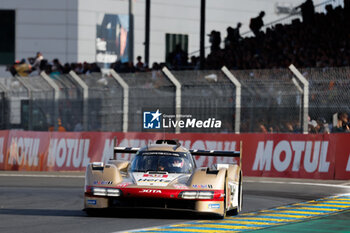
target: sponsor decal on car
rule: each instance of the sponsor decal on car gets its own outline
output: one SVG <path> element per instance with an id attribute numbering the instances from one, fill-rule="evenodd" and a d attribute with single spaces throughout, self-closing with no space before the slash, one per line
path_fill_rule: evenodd
<path id="1" fill-rule="evenodd" d="M 165 186 L 169 185 L 169 183 L 178 177 L 182 175 L 180 174 L 156 174 L 140 173 L 136 172 L 132 174 L 136 184 L 138 185 L 151 186 Z M 147 175 L 151 175 L 152 177 L 149 176 L 144 176 Z M 153 177 L 154 174 L 157 177 Z M 168 177 L 163 177 L 165 175 Z"/>
<path id="2" fill-rule="evenodd" d="M 94 181 L 93 184 L 96 185 L 108 185 L 113 184 L 113 181 Z"/>
<path id="3" fill-rule="evenodd" d="M 165 174 L 144 174 L 143 177 L 147 177 L 158 178 L 166 178 L 169 176 Z"/>
<path id="4" fill-rule="evenodd" d="M 172 181 L 168 179 L 156 178 L 141 178 L 137 180 L 137 184 L 140 185 L 153 185 L 155 182 L 157 185 L 164 184 L 161 186 L 164 186 L 169 185 L 167 184 L 171 182 Z"/>
<path id="5" fill-rule="evenodd" d="M 132 182 L 125 182 L 121 183 L 115 186 L 118 188 L 124 188 L 132 184 Z"/>
<path id="6" fill-rule="evenodd" d="M 220 208 L 220 204 L 218 203 L 214 203 L 216 204 L 208 204 L 208 208 L 211 209 L 219 209 Z"/>
<path id="7" fill-rule="evenodd" d="M 138 192 L 143 193 L 162 193 L 162 191 L 160 190 L 148 189 L 144 189 Z"/>
<path id="8" fill-rule="evenodd" d="M 173 187 L 177 189 L 188 189 L 188 186 L 187 186 L 183 184 L 174 184 Z"/>
<path id="9" fill-rule="evenodd" d="M 138 182 L 144 182 L 151 183 L 155 182 L 164 183 L 168 183 L 172 180 L 167 179 L 155 178 L 141 178 L 136 181 Z"/>
<path id="10" fill-rule="evenodd" d="M 206 188 L 211 189 L 214 187 L 210 184 L 206 184 L 206 185 L 201 184 L 199 185 L 195 184 L 191 186 L 194 188 L 201 188 L 205 189 Z"/>
<path id="11" fill-rule="evenodd" d="M 96 200 L 87 200 L 87 204 L 90 205 L 96 205 L 97 201 L 96 203 Z"/>

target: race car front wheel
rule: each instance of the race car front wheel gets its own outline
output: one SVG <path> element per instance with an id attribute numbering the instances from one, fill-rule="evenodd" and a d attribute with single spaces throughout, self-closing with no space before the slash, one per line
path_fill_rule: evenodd
<path id="1" fill-rule="evenodd" d="M 87 216 L 92 217 L 97 217 L 102 215 L 102 210 L 98 209 L 91 208 L 88 208 L 84 209 L 84 210 L 87 215 Z"/>

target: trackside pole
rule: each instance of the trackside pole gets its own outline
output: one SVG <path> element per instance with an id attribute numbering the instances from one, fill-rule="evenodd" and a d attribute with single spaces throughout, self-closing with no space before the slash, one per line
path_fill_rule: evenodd
<path id="1" fill-rule="evenodd" d="M 296 79 L 293 77 L 292 80 L 293 83 L 296 87 L 298 91 L 302 94 L 303 94 L 303 88 L 301 88 L 301 87 Z"/>
<path id="2" fill-rule="evenodd" d="M 301 100 L 304 92 L 303 89 L 299 84 L 300 83 L 296 80 L 297 79 L 293 77 L 292 80 L 293 83 L 296 87 L 301 96 Z M 302 104 L 300 104 L 299 111 L 299 122 L 302 122 Z"/>
<path id="3" fill-rule="evenodd" d="M 128 132 L 128 121 L 129 103 L 129 85 L 125 82 L 121 76 L 112 69 L 111 68 L 110 73 L 112 76 L 118 83 L 123 89 L 123 124 L 122 128 L 123 132 Z"/>
<path id="4" fill-rule="evenodd" d="M 242 158 L 243 146 L 243 142 L 241 139 L 240 144 L 240 167 L 242 170 Z"/>
<path id="5" fill-rule="evenodd" d="M 115 161 L 117 158 L 117 156 L 114 149 L 117 145 L 117 137 L 114 137 L 113 142 L 114 140 L 113 145 L 113 157 L 112 157 Z"/>
<path id="6" fill-rule="evenodd" d="M 129 0 L 128 5 L 129 26 L 129 30 L 127 38 L 128 40 L 128 62 L 133 62 L 134 54 L 134 22 L 133 5 L 133 0 Z"/>
<path id="7" fill-rule="evenodd" d="M 89 101 L 88 89 L 89 89 L 87 84 L 73 71 L 70 71 L 69 74 L 78 84 L 83 90 L 83 127 L 85 131 L 88 131 L 88 99 Z"/>
<path id="8" fill-rule="evenodd" d="M 16 75 L 13 77 L 18 80 L 24 87 L 27 90 L 28 94 L 29 105 L 28 118 L 28 130 L 32 130 L 32 103 L 33 105 L 32 91 L 30 87 L 20 76 Z"/>
<path id="9" fill-rule="evenodd" d="M 173 84 L 176 88 L 175 93 L 175 103 L 176 121 L 182 120 L 181 119 L 181 84 L 176 77 L 166 68 L 168 67 L 164 67 L 162 70 L 163 72 L 167 77 Z M 180 128 L 177 124 L 175 131 L 175 133 L 180 133 Z"/>
<path id="10" fill-rule="evenodd" d="M 236 90 L 235 101 L 235 133 L 238 134 L 240 133 L 240 127 L 241 109 L 241 84 L 237 78 L 228 70 L 226 66 L 223 66 L 221 70 L 227 77 L 235 86 Z"/>
<path id="11" fill-rule="evenodd" d="M 309 83 L 307 80 L 292 63 L 289 67 L 289 68 L 294 75 L 303 85 L 303 132 L 304 134 L 308 134 L 308 124 L 309 106 Z"/>
<path id="12" fill-rule="evenodd" d="M 58 106 L 59 98 L 59 93 L 60 89 L 59 87 L 53 79 L 48 76 L 45 72 L 46 71 L 42 71 L 40 74 L 43 79 L 54 89 L 54 115 L 52 118 L 53 122 L 52 122 L 54 125 L 54 129 L 57 130 L 57 120 L 59 116 L 59 109 L 58 111 L 59 104 Z"/>
<path id="13" fill-rule="evenodd" d="M 0 95 L 1 99 L 6 102 L 8 102 L 8 95 L 6 87 L 1 83 L 0 84 L 0 90 L 2 93 Z M 4 129 L 8 129 L 10 128 L 9 125 L 9 111 L 4 111 L 1 115 L 2 118 L 5 123 L 3 126 L 6 128 Z M 8 109 L 8 105 L 6 103 L 5 106 L 2 108 Z"/>
<path id="14" fill-rule="evenodd" d="M 206 0 L 201 0 L 200 7 L 200 69 L 202 70 L 204 69 L 205 57 L 205 26 Z"/>

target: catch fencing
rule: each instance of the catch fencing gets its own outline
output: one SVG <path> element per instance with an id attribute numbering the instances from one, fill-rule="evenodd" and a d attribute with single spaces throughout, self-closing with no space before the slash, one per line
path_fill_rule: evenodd
<path id="1" fill-rule="evenodd" d="M 84 74 L 71 73 L 62 75 L 48 75 L 42 72 L 39 76 L 19 77 L 6 77 L 0 78 L 0 129 L 20 129 L 38 131 L 58 130 L 61 125 L 68 131 L 103 131 L 128 132 L 153 131 L 143 129 L 143 112 L 160 110 L 163 114 L 174 115 L 191 115 L 195 118 L 205 120 L 211 117 L 221 121 L 222 125 L 218 128 L 180 128 L 175 127 L 159 130 L 163 132 L 216 132 L 223 133 L 234 132 L 238 133 L 251 132 L 284 132 L 307 133 L 310 129 L 310 122 L 320 119 L 330 126 L 335 122 L 336 112 L 350 112 L 349 106 L 350 72 L 350 67 L 332 68 L 317 68 L 297 70 L 293 65 L 286 69 L 256 70 L 229 70 L 224 67 L 220 70 L 169 71 L 168 69 L 134 73 L 121 73 L 111 72 L 107 74 L 98 73 Z"/>

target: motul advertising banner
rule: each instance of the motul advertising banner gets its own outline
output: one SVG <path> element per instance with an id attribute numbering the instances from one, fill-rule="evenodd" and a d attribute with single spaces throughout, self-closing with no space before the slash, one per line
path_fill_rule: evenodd
<path id="1" fill-rule="evenodd" d="M 335 179 L 350 179 L 350 135 L 348 134 L 343 133 L 341 134 L 334 135 L 335 145 L 336 149 L 334 154 L 332 155 L 336 158 L 334 160 L 335 166 Z"/>
<path id="2" fill-rule="evenodd" d="M 0 131 L 0 170 L 57 171 L 83 171 L 88 163 L 96 161 L 106 162 L 113 156 L 113 138 L 117 137 L 117 146 L 136 147 L 142 147 L 158 139 L 179 139 L 184 147 L 192 149 L 219 150 L 240 150 L 240 145 L 242 141 L 242 168 L 245 176 L 258 176 L 304 178 L 325 179 L 350 179 L 350 146 L 346 143 L 350 142 L 350 134 L 312 134 L 308 135 L 296 134 L 219 134 L 197 133 L 170 134 L 156 133 L 121 133 L 99 132 L 71 132 L 67 133 L 55 132 L 37 132 L 9 130 L 11 131 Z M 197 167 L 208 166 L 217 163 L 232 163 L 236 159 L 227 157 L 217 157 L 195 156 Z M 133 155 L 129 154 L 118 154 L 118 159 L 131 160 Z"/>

